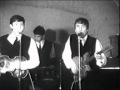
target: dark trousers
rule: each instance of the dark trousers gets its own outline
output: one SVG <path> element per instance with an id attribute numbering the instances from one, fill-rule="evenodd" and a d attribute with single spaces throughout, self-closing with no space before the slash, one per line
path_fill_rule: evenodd
<path id="1" fill-rule="evenodd" d="M 61 75 L 62 73 L 61 82 L 60 81 L 62 90 L 71 90 L 71 86 L 73 81 L 73 73 L 72 75 L 71 70 L 67 69 L 64 65 L 62 68 L 62 70 Z"/>
<path id="2" fill-rule="evenodd" d="M 0 90 L 29 90 L 29 82 L 28 77 L 27 77 L 23 79 L 22 78 L 20 82 L 19 83 L 18 78 L 11 76 L 11 74 L 9 73 L 5 73 L 7 74 L 2 74 L 0 78 Z"/>
<path id="3" fill-rule="evenodd" d="M 81 79 L 81 83 L 80 81 L 81 86 L 81 90 L 100 90 L 100 84 L 99 80 L 100 82 L 99 77 L 99 72 L 89 71 L 91 72 L 87 72 L 87 76 Z M 74 82 L 73 89 L 71 90 L 79 90 L 79 82 L 75 83 Z"/>

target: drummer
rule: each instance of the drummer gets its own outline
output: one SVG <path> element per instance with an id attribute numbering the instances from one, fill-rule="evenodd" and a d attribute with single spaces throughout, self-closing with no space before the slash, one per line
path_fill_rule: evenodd
<path id="1" fill-rule="evenodd" d="M 35 71 L 35 78 L 37 79 L 38 79 L 42 77 L 41 74 L 41 72 L 46 70 L 46 68 L 51 68 L 52 66 L 52 70 L 54 66 L 53 66 L 52 62 L 52 58 L 56 57 L 55 56 L 55 52 L 54 49 L 55 51 L 54 47 L 54 43 L 50 41 L 46 40 L 45 35 L 46 32 L 43 26 L 37 25 L 39 26 L 35 27 L 34 31 L 33 29 L 34 38 L 38 51 L 40 59 L 40 65 L 37 67 L 38 68 L 33 70 L 34 73 Z M 37 78 L 36 77 L 36 71 L 37 69 Z"/>
<path id="2" fill-rule="evenodd" d="M 44 27 L 39 25 L 39 26 L 36 27 L 33 31 L 36 44 L 38 49 L 40 59 L 40 63 L 41 62 L 39 66 L 42 67 L 44 66 L 47 67 L 51 65 L 50 59 L 54 57 L 55 57 L 54 44 L 53 42 L 46 40 L 45 35 L 45 31 Z"/>

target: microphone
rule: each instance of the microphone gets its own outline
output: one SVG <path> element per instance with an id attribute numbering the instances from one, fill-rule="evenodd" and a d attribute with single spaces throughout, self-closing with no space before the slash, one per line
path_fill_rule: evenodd
<path id="1" fill-rule="evenodd" d="M 82 35 L 82 32 L 81 32 L 76 35 L 79 37 L 83 36 Z"/>
<path id="2" fill-rule="evenodd" d="M 78 37 L 82 39 L 83 38 L 86 36 L 81 32 L 77 34 Z"/>
<path id="3" fill-rule="evenodd" d="M 82 33 L 81 32 L 77 34 L 78 38 L 78 42 L 80 42 L 81 39 L 82 41 Z"/>

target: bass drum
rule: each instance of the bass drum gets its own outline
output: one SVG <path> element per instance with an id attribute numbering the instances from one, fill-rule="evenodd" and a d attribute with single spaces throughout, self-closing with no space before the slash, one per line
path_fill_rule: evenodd
<path id="1" fill-rule="evenodd" d="M 45 88 L 43 89 L 49 88 L 53 88 L 58 87 L 59 83 L 59 71 L 57 70 L 60 70 L 56 67 L 52 65 L 51 66 L 45 67 L 46 66 L 42 67 L 39 67 L 37 70 L 37 74 L 36 78 L 37 76 L 35 83 L 35 85 L 41 88 Z"/>
<path id="2" fill-rule="evenodd" d="M 53 80 L 57 78 L 58 76 L 57 75 L 57 71 L 56 71 L 54 66 L 50 65 L 52 66 L 44 67 L 46 66 L 42 67 L 39 67 L 37 71 L 37 80 Z"/>

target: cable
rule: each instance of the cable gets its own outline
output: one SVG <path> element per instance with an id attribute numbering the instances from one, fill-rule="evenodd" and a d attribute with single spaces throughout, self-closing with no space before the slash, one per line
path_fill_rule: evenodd
<path id="1" fill-rule="evenodd" d="M 29 75 L 32 87 L 33 90 L 35 90 L 34 84 L 32 79 L 31 76 L 30 72 L 28 70 L 28 75 Z"/>

